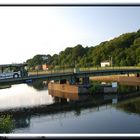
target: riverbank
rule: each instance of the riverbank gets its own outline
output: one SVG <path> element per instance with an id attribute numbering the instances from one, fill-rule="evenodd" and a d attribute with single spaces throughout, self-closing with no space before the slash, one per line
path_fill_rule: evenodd
<path id="1" fill-rule="evenodd" d="M 137 77 L 133 74 L 129 75 L 130 76 L 126 75 L 118 75 L 104 76 L 99 76 L 91 77 L 90 79 L 95 81 L 110 82 L 114 82 L 112 81 L 118 82 L 125 85 L 140 85 L 140 77 Z"/>

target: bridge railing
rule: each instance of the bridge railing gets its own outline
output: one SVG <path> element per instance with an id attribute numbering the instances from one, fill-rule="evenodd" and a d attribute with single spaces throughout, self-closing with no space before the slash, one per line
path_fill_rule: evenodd
<path id="1" fill-rule="evenodd" d="M 114 70 L 123 69 L 140 69 L 140 67 L 136 66 L 126 66 L 118 67 L 120 66 L 116 66 L 114 67 L 93 67 L 83 68 L 79 68 L 79 71 L 86 71 L 99 70 L 113 70 L 116 69 Z"/>
<path id="2" fill-rule="evenodd" d="M 68 73 L 72 72 L 70 73 L 74 72 L 74 69 L 72 68 L 68 68 L 70 69 L 60 69 L 58 70 L 56 69 L 44 71 L 31 71 L 27 74 L 30 76 L 31 75 L 42 75 L 49 74 L 53 74 L 58 73 L 56 74 L 61 73 Z"/>
<path id="3" fill-rule="evenodd" d="M 43 75 L 48 74 L 63 73 L 70 73 L 84 71 L 90 71 L 97 70 L 95 71 L 102 70 L 114 70 L 129 69 L 140 69 L 140 67 L 136 66 L 126 66 L 120 67 L 114 66 L 116 67 L 94 67 L 80 68 L 74 68 L 60 69 L 56 69 L 45 71 L 35 71 L 29 72 L 29 75 Z"/>

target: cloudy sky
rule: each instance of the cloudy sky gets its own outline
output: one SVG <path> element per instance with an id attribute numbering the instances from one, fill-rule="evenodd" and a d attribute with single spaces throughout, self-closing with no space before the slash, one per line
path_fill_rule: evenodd
<path id="1" fill-rule="evenodd" d="M 92 6 L 88 7 L 84 6 L 78 7 L 58 7 L 52 6 L 54 7 L 0 7 L 0 49 L 1 47 L 0 56 L 0 64 L 21 63 L 32 57 L 37 54 L 51 54 L 58 53 L 63 50 L 67 47 L 71 47 L 75 46 L 79 44 L 83 45 L 84 47 L 89 46 L 94 46 L 104 41 L 109 40 L 124 33 L 129 32 L 137 31 L 140 27 L 140 7 L 98 7 Z"/>

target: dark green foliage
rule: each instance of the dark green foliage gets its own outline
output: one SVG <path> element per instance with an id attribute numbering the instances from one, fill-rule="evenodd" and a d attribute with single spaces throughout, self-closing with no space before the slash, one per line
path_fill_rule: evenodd
<path id="1" fill-rule="evenodd" d="M 44 63 L 49 64 L 50 64 L 51 60 L 51 55 L 47 54 L 49 55 L 35 55 L 32 59 L 28 59 L 26 62 L 30 67 L 37 66 L 37 65 L 46 64 Z"/>
<path id="2" fill-rule="evenodd" d="M 79 44 L 74 47 L 68 47 L 63 51 L 62 51 L 58 54 L 54 54 L 53 56 L 47 55 L 48 56 L 49 56 L 47 60 L 43 60 L 42 57 L 42 55 L 37 55 L 32 58 L 33 59 L 28 59 L 27 62 L 29 66 L 35 66 L 41 64 L 46 63 L 53 66 L 53 68 L 66 68 L 70 67 L 73 68 L 74 66 L 79 67 L 91 67 L 95 66 L 96 67 L 101 65 L 99 64 L 103 61 L 110 60 L 111 56 L 112 58 L 113 66 L 133 66 L 140 65 L 140 30 L 136 31 L 138 32 L 135 32 L 123 34 L 109 41 L 105 41 L 96 46 L 89 47 L 85 47 L 85 48 L 81 45 Z"/>
<path id="3" fill-rule="evenodd" d="M 89 89 L 89 93 L 92 94 L 99 93 L 101 90 L 101 86 L 100 82 L 96 81 L 91 81 L 91 85 Z"/>
<path id="4" fill-rule="evenodd" d="M 45 85 L 42 80 L 35 80 L 37 81 L 33 81 L 33 87 L 37 90 L 43 90 L 45 86 Z"/>
<path id="5" fill-rule="evenodd" d="M 140 115 L 140 98 L 136 98 L 138 99 L 128 100 L 128 101 L 123 103 L 123 102 L 119 104 L 116 106 L 117 108 L 125 111 L 129 113 L 135 113 L 139 115 Z"/>
<path id="6" fill-rule="evenodd" d="M 4 116 L 0 116 L 0 133 L 11 133 L 14 127 L 14 123 L 10 115 L 2 115 Z"/>

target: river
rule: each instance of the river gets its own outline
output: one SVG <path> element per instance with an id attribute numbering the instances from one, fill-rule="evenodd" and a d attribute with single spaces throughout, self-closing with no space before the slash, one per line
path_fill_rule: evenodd
<path id="1" fill-rule="evenodd" d="M 38 134 L 67 133 L 71 134 L 76 133 L 85 133 L 89 134 L 104 133 L 110 134 L 111 133 L 140 133 L 140 107 L 139 109 L 140 101 L 140 91 L 138 86 L 132 86 L 118 85 L 117 92 L 115 93 L 105 93 L 91 94 L 81 95 L 70 93 L 64 93 L 53 91 L 48 91 L 46 84 L 35 83 L 25 84 L 21 84 L 13 85 L 7 88 L 0 89 L 0 115 L 7 114 L 11 115 L 14 124 L 14 128 L 12 129 L 11 133 L 18 134 Z"/>

